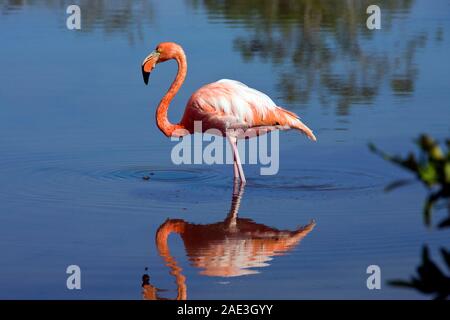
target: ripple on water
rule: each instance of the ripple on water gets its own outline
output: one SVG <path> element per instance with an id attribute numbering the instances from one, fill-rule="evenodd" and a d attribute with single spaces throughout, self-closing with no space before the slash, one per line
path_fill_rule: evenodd
<path id="1" fill-rule="evenodd" d="M 120 206 L 133 205 L 132 198 L 145 198 L 162 201 L 170 201 L 165 193 L 164 197 L 158 196 L 158 189 L 161 195 L 168 190 L 183 191 L 184 196 L 174 195 L 174 201 L 183 201 L 200 193 L 214 193 L 218 188 L 229 197 L 228 190 L 232 185 L 231 166 L 227 166 L 226 170 L 218 166 L 204 166 L 200 167 L 176 166 L 167 167 L 140 165 L 133 166 L 109 162 L 106 156 L 79 155 L 78 158 L 44 154 L 27 154 L 20 157 L 4 157 L 0 164 L 0 170 L 5 183 L 0 188 L 0 197 L 22 201 L 30 200 L 39 201 L 63 201 L 70 200 L 74 203 L 93 203 L 97 205 Z M 383 187 L 387 181 L 386 177 L 367 172 L 326 169 L 306 169 L 296 168 L 270 176 L 261 176 L 249 171 L 247 189 L 261 189 L 298 192 L 321 192 L 366 190 Z M 144 176 L 149 176 L 149 181 L 142 180 Z"/>
<path id="2" fill-rule="evenodd" d="M 158 186 L 182 185 L 186 188 L 199 183 L 204 184 L 220 179 L 220 175 L 215 171 L 208 168 L 204 169 L 139 165 L 133 166 L 108 161 L 102 157 L 90 155 L 73 157 L 37 153 L 33 154 L 11 155 L 3 157 L 0 161 L 0 173 L 4 182 L 0 187 L 0 197 L 10 201 L 23 202 L 28 200 L 57 202 L 70 200 L 74 203 L 80 203 L 84 201 L 91 204 L 112 206 L 117 205 L 123 206 L 128 204 L 132 205 L 130 199 L 131 189 L 140 187 L 160 185 Z M 143 176 L 149 176 L 152 184 L 144 184 Z"/>
<path id="3" fill-rule="evenodd" d="M 183 168 L 174 166 L 170 168 L 143 166 L 137 166 L 133 167 L 131 166 L 117 169 L 104 170 L 88 172 L 87 175 L 92 178 L 108 181 L 126 181 L 139 180 L 145 177 L 150 177 L 151 181 L 184 183 L 192 183 L 207 182 L 219 179 L 220 177 L 217 172 L 209 168 L 205 169 L 196 168 L 196 169 Z"/>
<path id="4" fill-rule="evenodd" d="M 386 182 L 386 177 L 372 173 L 356 171 L 349 171 L 333 169 L 296 169 L 288 171 L 288 174 L 282 172 L 273 176 L 256 176 L 249 179 L 249 185 L 256 188 L 273 189 L 293 190 L 302 191 L 320 192 L 341 191 L 351 191 L 366 190 L 378 188 L 382 188 Z"/>

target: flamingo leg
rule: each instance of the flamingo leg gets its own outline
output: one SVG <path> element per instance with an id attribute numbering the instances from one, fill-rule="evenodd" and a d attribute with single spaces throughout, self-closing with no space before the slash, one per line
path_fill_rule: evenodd
<path id="1" fill-rule="evenodd" d="M 238 231 L 237 226 L 237 221 L 239 208 L 242 197 L 244 190 L 244 184 L 240 183 L 236 180 L 234 182 L 232 198 L 231 207 L 226 219 L 225 220 L 226 225 L 230 232 L 231 231 Z"/>
<path id="2" fill-rule="evenodd" d="M 238 166 L 236 162 L 236 157 L 234 157 L 233 167 L 234 169 L 234 180 L 240 179 Z"/>
<path id="3" fill-rule="evenodd" d="M 242 166 L 240 159 L 239 153 L 237 149 L 237 138 L 228 136 L 233 152 L 234 155 L 235 179 L 237 178 L 236 173 L 236 166 L 237 166 L 239 177 L 242 183 L 246 183 L 246 181 Z"/>
<path id="4" fill-rule="evenodd" d="M 240 178 L 240 176 L 238 166 L 236 160 L 236 158 L 233 146 L 233 141 L 231 137 L 227 136 L 228 139 L 231 147 L 232 148 L 233 156 L 233 161 L 234 179 L 234 180 L 235 185 Z"/>

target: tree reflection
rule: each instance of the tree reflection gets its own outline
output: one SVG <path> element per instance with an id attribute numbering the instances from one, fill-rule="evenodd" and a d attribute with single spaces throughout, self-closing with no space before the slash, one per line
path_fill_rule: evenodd
<path id="1" fill-rule="evenodd" d="M 126 35 L 130 43 L 134 43 L 136 39 L 143 40 L 144 29 L 146 24 L 152 23 L 154 16 L 154 10 L 151 2 L 142 0 L 80 0 L 75 3 L 80 6 L 82 14 L 82 32 L 88 32 L 99 29 L 103 31 L 107 34 L 121 34 Z M 68 0 L 5 0 L 0 3 L 0 13 L 8 15 L 13 13 L 25 7 L 35 7 L 48 8 L 52 10 L 56 9 L 61 11 L 60 17 L 64 19 L 67 17 L 66 12 L 66 8 L 75 2 Z M 65 26 L 65 23 L 61 25 Z"/>
<path id="2" fill-rule="evenodd" d="M 394 22 L 400 21 L 396 17 L 408 14 L 413 4 L 412 0 L 394 1 L 377 1 L 382 11 L 382 30 L 372 31 L 366 28 L 366 8 L 373 2 L 362 0 L 345 1 L 335 0 L 188 0 L 194 8 L 205 7 L 211 19 L 223 19 L 242 26 L 247 30 L 246 34 L 235 38 L 234 47 L 246 61 L 258 58 L 275 66 L 278 74 L 278 90 L 289 104 L 307 104 L 315 93 L 323 105 L 337 105 L 337 114 L 344 115 L 348 114 L 351 105 L 371 102 L 377 96 L 384 81 L 388 81 L 394 94 L 411 94 L 414 90 L 417 71 L 414 61 L 417 48 L 425 46 L 427 39 L 427 34 L 399 33 L 399 39 L 392 39 L 394 44 L 389 48 L 385 48 L 385 37 L 391 37 L 391 32 L 394 28 Z M 377 34 L 382 36 L 375 40 Z"/>

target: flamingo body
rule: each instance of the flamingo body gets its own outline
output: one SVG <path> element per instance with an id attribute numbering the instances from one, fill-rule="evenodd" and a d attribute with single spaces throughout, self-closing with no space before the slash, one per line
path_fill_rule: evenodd
<path id="1" fill-rule="evenodd" d="M 278 106 L 274 103 L 272 99 L 265 94 L 242 83 L 234 80 L 224 79 L 218 81 L 204 86 L 199 89 L 192 95 L 187 104 L 184 115 L 180 124 L 190 132 L 194 133 L 194 121 L 202 121 L 202 127 L 204 131 L 210 129 L 219 129 L 224 136 L 231 129 L 241 129 L 245 132 L 252 129 L 257 135 L 263 132 L 279 129 L 283 130 L 288 129 L 298 129 L 307 135 L 311 140 L 316 140 L 315 136 L 309 128 L 301 122 L 297 115 Z"/>
<path id="2" fill-rule="evenodd" d="M 155 50 L 145 58 L 142 64 L 142 74 L 147 85 L 150 73 L 158 63 L 164 62 L 173 59 L 178 62 L 178 71 L 176 77 L 165 95 L 160 102 L 156 111 L 156 122 L 159 129 L 167 136 L 181 136 L 197 132 L 195 122 L 201 121 L 201 131 L 204 132 L 210 129 L 215 129 L 228 138 L 234 152 L 234 178 L 246 182 L 236 145 L 239 138 L 246 138 L 263 134 L 269 131 L 278 130 L 297 129 L 312 140 L 316 141 L 314 134 L 300 119 L 296 114 L 276 105 L 267 95 L 240 82 L 232 80 L 224 79 L 204 86 L 197 90 L 190 98 L 187 104 L 181 122 L 173 125 L 168 119 L 168 107 L 183 83 L 187 72 L 186 56 L 181 46 L 172 42 L 164 42 L 159 44 Z"/>

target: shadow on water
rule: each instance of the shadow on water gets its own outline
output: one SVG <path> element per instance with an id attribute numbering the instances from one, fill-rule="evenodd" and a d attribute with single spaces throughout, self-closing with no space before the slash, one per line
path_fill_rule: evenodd
<path id="1" fill-rule="evenodd" d="M 280 230 L 255 222 L 251 219 L 238 217 L 239 208 L 245 186 L 235 184 L 229 213 L 223 221 L 210 224 L 200 224 L 190 223 L 180 219 L 168 219 L 158 228 L 155 239 L 158 252 L 169 268 L 171 273 L 175 278 L 177 289 L 177 299 L 187 299 L 187 292 L 186 279 L 175 258 L 171 255 L 168 243 L 168 237 L 173 233 L 180 235 L 190 262 L 195 267 L 201 269 L 200 274 L 212 277 L 235 277 L 260 273 L 257 268 L 267 267 L 274 256 L 282 255 L 291 250 L 306 236 L 314 229 L 315 221 L 291 231 L 287 230 Z M 159 294 L 161 290 L 152 285 L 148 274 L 144 274 L 142 278 L 143 298 L 151 300 L 158 299 L 163 299 Z"/>
<path id="2" fill-rule="evenodd" d="M 426 45 L 429 36 L 426 30 L 404 33 L 395 31 L 400 30 L 407 19 L 401 19 L 410 13 L 413 4 L 412 0 L 396 1 L 380 1 L 376 3 L 382 9 L 382 29 L 375 32 L 366 28 L 366 8 L 374 2 L 368 1 L 321 1 L 307 0 L 245 1 L 187 0 L 194 9 L 204 8 L 212 21 L 224 21 L 228 24 L 242 26 L 246 31 L 244 35 L 235 36 L 233 45 L 235 50 L 240 53 L 244 61 L 260 60 L 272 64 L 275 68 L 278 79 L 278 90 L 285 101 L 291 104 L 305 105 L 313 98 L 318 98 L 323 106 L 336 106 L 337 115 L 348 115 L 352 105 L 371 103 L 379 93 L 386 80 L 395 95 L 409 95 L 413 93 L 418 72 L 415 60 L 416 51 Z M 382 44 L 376 34 L 383 34 Z M 386 45 L 386 41 L 392 41 L 392 45 Z M 442 29 L 438 28 L 436 32 L 442 33 Z"/>

